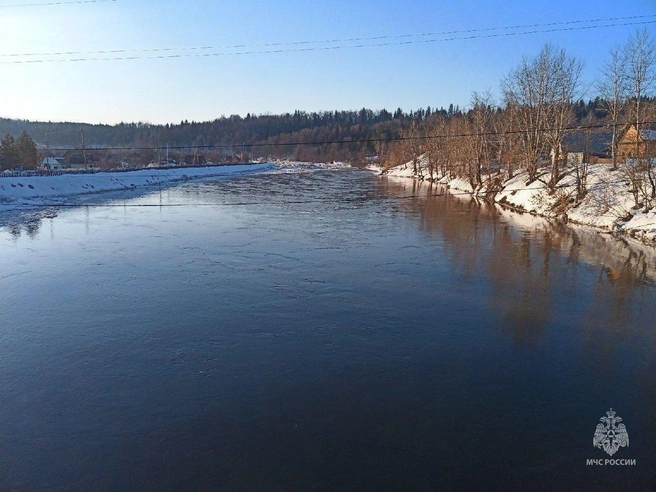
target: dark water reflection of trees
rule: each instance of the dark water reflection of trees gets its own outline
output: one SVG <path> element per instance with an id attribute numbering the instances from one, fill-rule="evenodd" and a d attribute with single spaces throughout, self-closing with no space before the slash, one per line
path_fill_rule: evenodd
<path id="1" fill-rule="evenodd" d="M 24 234 L 25 234 L 32 239 L 36 238 L 42 225 L 42 218 L 32 218 L 22 222 L 10 221 L 9 222 L 0 226 L 5 228 L 9 235 L 13 240 L 17 240 Z"/>
<path id="2" fill-rule="evenodd" d="M 644 245 L 629 243 L 591 229 L 551 223 L 539 217 L 507 211 L 496 205 L 487 203 L 457 192 L 451 195 L 441 186 L 432 186 L 412 180 L 386 179 L 380 185 L 391 195 L 403 194 L 412 197 L 395 203 L 398 210 L 418 218 L 421 230 L 428 234 L 439 237 L 452 247 L 447 249 L 452 261 L 465 276 L 488 276 L 489 304 L 501 317 L 516 343 L 533 344 L 539 339 L 552 318 L 566 316 L 568 299 L 576 295 L 589 297 L 583 323 L 591 344 L 605 344 L 596 329 L 602 321 L 607 333 L 627 331 L 638 322 L 653 323 L 651 312 L 639 312 L 645 304 L 644 299 L 656 282 L 656 252 Z M 594 285 L 590 286 L 590 269 L 596 270 Z"/>
<path id="3" fill-rule="evenodd" d="M 46 207 L 38 208 L 30 207 L 28 208 L 0 211 L 0 232 L 6 232 L 11 239 L 15 241 L 24 235 L 34 240 L 39 234 L 44 220 L 53 218 L 58 215 L 56 207 Z"/>

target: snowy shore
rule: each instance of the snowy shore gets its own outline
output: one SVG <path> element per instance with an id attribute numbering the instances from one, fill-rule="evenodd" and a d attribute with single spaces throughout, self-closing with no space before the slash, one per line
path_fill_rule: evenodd
<path id="1" fill-rule="evenodd" d="M 493 194 L 494 201 L 518 211 L 592 227 L 634 238 L 649 244 L 656 244 L 656 211 L 633 210 L 633 199 L 621 171 L 613 171 L 610 164 L 589 165 L 589 173 L 587 177 L 587 193 L 582 200 L 576 200 L 576 181 L 572 170 L 565 170 L 565 174 L 558 184 L 556 192 L 552 193 L 547 186 L 550 170 L 542 170 L 535 181 L 529 183 L 528 175 L 525 171 L 519 172 L 512 178 L 504 181 L 500 184 L 500 190 Z M 390 176 L 413 178 L 425 181 L 430 181 L 426 160 L 419 158 L 415 174 L 413 163 L 406 163 L 385 171 L 375 166 L 369 166 L 370 170 Z M 445 185 L 451 189 L 479 196 L 491 197 L 485 185 L 475 191 L 466 179 L 434 176 L 433 182 Z"/>
<path id="2" fill-rule="evenodd" d="M 186 180 L 210 177 L 215 177 L 266 170 L 273 166 L 268 163 L 257 164 L 159 169 L 148 169 L 125 172 L 103 172 L 92 174 L 67 174 L 52 176 L 0 177 L 0 209 L 10 209 L 18 206 L 50 204 L 60 198 L 86 194 L 166 185 Z"/>
<path id="3" fill-rule="evenodd" d="M 549 248 L 560 251 L 564 257 L 575 258 L 588 264 L 602 267 L 601 273 L 613 281 L 620 279 L 638 279 L 656 283 L 656 248 L 651 244 L 624 236 L 620 239 L 608 233 L 601 233 L 602 229 L 571 223 L 563 224 L 535 214 L 519 213 L 506 207 L 490 205 L 495 207 L 495 214 L 486 216 L 494 218 L 509 228 L 504 228 L 504 234 L 509 234 L 513 241 L 520 242 L 523 236 L 549 238 Z M 400 187 L 405 190 L 406 196 L 426 197 L 443 192 L 443 184 L 436 190 L 434 185 L 428 180 L 413 180 L 393 175 L 386 178 L 393 182 L 395 188 Z M 451 189 L 449 193 L 455 200 L 467 202 L 471 201 L 471 193 Z M 480 210 L 487 212 L 487 206 L 479 203 Z"/>

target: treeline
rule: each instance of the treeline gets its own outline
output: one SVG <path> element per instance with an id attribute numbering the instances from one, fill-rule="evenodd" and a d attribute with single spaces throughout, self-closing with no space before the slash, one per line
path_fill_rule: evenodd
<path id="1" fill-rule="evenodd" d="M 384 109 L 375 111 L 364 108 L 358 111 L 295 112 L 276 115 L 254 115 L 222 117 L 210 122 L 183 121 L 178 124 L 155 125 L 147 123 L 122 123 L 115 125 L 96 125 L 72 123 L 35 122 L 23 120 L 0 119 L 0 134 L 20 135 L 24 131 L 32 135 L 42 148 L 81 148 L 84 140 L 86 148 L 103 147 L 115 147 L 161 149 L 168 147 L 183 147 L 192 150 L 198 148 L 201 152 L 217 154 L 218 158 L 242 152 L 247 145 L 248 150 L 257 157 L 292 157 L 313 160 L 350 160 L 373 151 L 372 147 L 361 142 L 365 140 L 397 137 L 402 129 L 410 122 L 422 122 L 437 113 L 447 115 L 460 113 L 460 108 L 451 106 L 447 109 L 432 110 L 428 108 L 408 112 L 398 109 L 392 113 Z M 350 140 L 353 144 L 316 146 L 315 142 L 329 142 Z"/>
<path id="2" fill-rule="evenodd" d="M 426 108 L 405 112 L 400 108 L 394 111 L 363 109 L 356 111 L 295 112 L 276 115 L 254 115 L 222 117 L 210 122 L 183 121 L 178 124 L 155 125 L 141 122 L 112 125 L 96 125 L 76 123 L 38 122 L 0 118 L 0 135 L 10 134 L 17 139 L 24 131 L 32 136 L 42 150 L 67 148 L 82 149 L 83 141 L 86 148 L 118 147 L 148 149 L 126 155 L 137 163 L 147 164 L 157 158 L 157 148 L 161 157 L 167 146 L 205 154 L 209 160 L 219 161 L 237 158 L 282 157 L 321 162 L 337 160 L 361 162 L 368 156 L 376 155 L 380 147 L 375 141 L 397 139 L 412 129 L 428 129 L 437 121 L 446 121 L 462 117 L 468 113 L 452 103 L 448 108 Z M 573 106 L 574 115 L 580 120 L 591 118 L 599 120 L 607 116 L 605 101 L 598 97 L 588 101 L 579 100 Z"/>

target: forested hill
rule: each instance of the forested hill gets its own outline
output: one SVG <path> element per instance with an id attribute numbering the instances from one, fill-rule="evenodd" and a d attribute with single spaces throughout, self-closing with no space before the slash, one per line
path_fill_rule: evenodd
<path id="1" fill-rule="evenodd" d="M 378 154 L 376 144 L 370 140 L 397 138 L 410 129 L 421 129 L 425 122 L 438 117 L 446 118 L 463 115 L 459 107 L 451 105 L 448 109 L 423 109 L 407 112 L 398 109 L 393 113 L 386 110 L 376 110 L 307 112 L 299 111 L 277 115 L 254 115 L 222 117 L 210 122 L 183 121 L 178 124 L 155 125 L 147 123 L 122 123 L 115 125 L 99 125 L 59 122 L 38 122 L 0 118 L 0 135 L 11 134 L 17 137 L 24 131 L 31 135 L 41 148 L 81 148 L 83 135 L 86 148 L 103 147 L 150 148 L 183 147 L 202 149 L 206 154 L 224 155 L 250 149 L 252 157 L 291 157 L 302 160 L 328 161 L 333 160 L 363 160 L 365 156 Z M 574 108 L 578 119 L 598 112 L 599 100 L 587 102 L 580 101 Z M 317 145 L 317 142 L 338 142 L 350 142 Z"/>
<path id="2" fill-rule="evenodd" d="M 375 111 L 364 109 L 357 111 L 331 111 L 310 113 L 299 111 L 277 115 L 254 115 L 222 117 L 210 122 L 183 121 L 178 124 L 155 125 L 147 123 L 122 123 L 115 125 L 96 125 L 73 123 L 36 122 L 21 120 L 0 119 L 0 135 L 8 133 L 17 136 L 24 131 L 31 135 L 40 146 L 75 148 L 80 147 L 83 131 L 86 146 L 138 147 L 193 147 L 208 148 L 210 152 L 241 151 L 244 145 L 257 144 L 255 151 L 265 155 L 282 156 L 292 155 L 299 158 L 320 158 L 330 160 L 351 158 L 355 154 L 365 154 L 375 150 L 359 144 L 334 146 L 322 148 L 305 148 L 281 144 L 327 142 L 349 140 L 359 141 L 378 138 L 398 137 L 403 127 L 413 121 L 423 121 L 433 113 L 430 108 L 406 113 L 399 109 L 393 113 L 385 110 Z M 451 107 L 450 112 L 454 113 L 460 109 Z M 272 144 L 263 148 L 261 144 Z M 442 110 L 445 115 L 450 110 Z"/>

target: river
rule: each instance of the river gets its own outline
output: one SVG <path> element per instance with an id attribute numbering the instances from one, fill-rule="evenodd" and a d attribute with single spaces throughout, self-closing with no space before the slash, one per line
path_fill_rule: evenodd
<path id="1" fill-rule="evenodd" d="M 328 165 L 279 167 L 261 174 L 187 182 L 179 186 L 80 198 L 65 207 L 0 213 L 0 490 L 229 490 L 652 491 L 656 488 L 656 257 L 651 250 L 586 229 L 559 226 L 409 180 L 382 178 L 366 171 Z M 592 445 L 596 427 L 612 407 L 625 426 L 630 442 L 612 456 Z"/>

